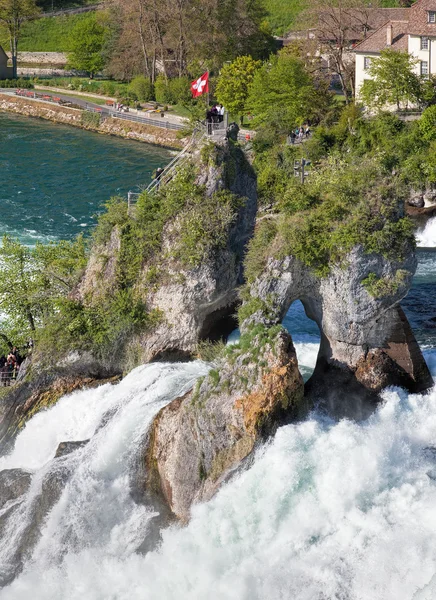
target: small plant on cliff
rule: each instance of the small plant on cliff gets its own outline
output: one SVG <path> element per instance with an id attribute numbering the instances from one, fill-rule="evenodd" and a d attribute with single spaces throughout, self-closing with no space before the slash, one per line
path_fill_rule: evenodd
<path id="1" fill-rule="evenodd" d="M 409 272 L 404 270 L 399 269 L 392 278 L 385 277 L 379 278 L 375 273 L 371 273 L 361 282 L 370 295 L 377 299 L 380 298 L 395 295 L 400 287 L 404 286 L 410 276 Z"/>

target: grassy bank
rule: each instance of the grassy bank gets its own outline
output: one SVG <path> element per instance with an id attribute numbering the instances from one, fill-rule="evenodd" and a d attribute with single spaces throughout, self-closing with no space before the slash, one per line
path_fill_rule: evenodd
<path id="1" fill-rule="evenodd" d="M 70 49 L 70 40 L 71 32 L 77 23 L 84 21 L 90 18 L 91 13 L 84 13 L 86 14 L 70 15 L 55 17 L 46 17 L 23 24 L 22 29 L 22 33 L 19 44 L 19 51 L 40 52 L 68 52 Z M 0 28 L 0 45 L 7 50 L 9 47 L 9 38 L 6 28 L 2 25 Z"/>

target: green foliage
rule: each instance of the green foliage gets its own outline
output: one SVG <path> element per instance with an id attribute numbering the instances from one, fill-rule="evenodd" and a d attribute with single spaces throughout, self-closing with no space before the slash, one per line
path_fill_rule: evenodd
<path id="1" fill-rule="evenodd" d="M 401 217 L 400 207 L 406 192 L 398 182 L 384 175 L 378 160 L 365 159 L 348 162 L 332 155 L 322 168 L 313 171 L 308 181 L 303 185 L 292 181 L 279 203 L 281 213 L 276 220 L 277 233 L 272 240 L 273 230 L 257 229 L 255 237 L 250 244 L 246 259 L 247 278 L 250 282 L 260 273 L 268 257 L 280 258 L 292 254 L 320 275 L 326 275 L 333 264 L 340 264 L 347 253 L 355 246 L 361 244 L 367 253 L 375 252 L 388 258 L 402 259 L 408 246 L 405 242 L 414 243 L 413 227 L 409 220 Z"/>
<path id="2" fill-rule="evenodd" d="M 81 118 L 81 123 L 83 127 L 92 129 L 96 129 L 100 126 L 101 120 L 101 115 L 98 113 L 94 113 L 87 111 L 82 111 Z"/>
<path id="3" fill-rule="evenodd" d="M 46 17 L 30 21 L 24 22 L 22 28 L 20 35 L 20 51 L 63 52 L 69 52 L 71 49 L 70 45 L 71 33 L 74 28 L 78 23 L 89 20 L 91 18 L 92 13 L 84 13 L 86 14 L 69 15 L 54 17 Z M 7 47 L 8 42 L 7 33 L 3 27 L 0 27 L 0 45 Z"/>
<path id="4" fill-rule="evenodd" d="M 190 78 L 186 77 L 178 77 L 170 79 L 168 83 L 170 102 L 170 104 L 178 104 L 184 106 L 191 104 L 192 98 L 190 88 Z"/>
<path id="5" fill-rule="evenodd" d="M 290 31 L 295 21 L 305 7 L 303 0 L 264 0 L 264 4 L 268 14 L 267 17 L 267 21 L 274 34 L 282 36 Z"/>
<path id="6" fill-rule="evenodd" d="M 198 266 L 214 251 L 225 248 L 228 238 L 229 229 L 235 220 L 240 202 L 239 198 L 227 190 L 216 191 L 213 195 L 203 197 L 200 202 L 188 205 L 180 215 L 179 238 L 173 250 L 173 255 L 180 260 L 185 266 L 192 267 Z"/>
<path id="7" fill-rule="evenodd" d="M 408 53 L 388 48 L 380 52 L 380 58 L 374 58 L 371 63 L 368 72 L 372 79 L 365 80 L 360 90 L 361 99 L 366 106 L 376 110 L 380 110 L 394 104 L 398 109 L 418 100 L 421 95 L 421 85 L 420 78 L 412 71 L 418 61 Z"/>
<path id="8" fill-rule="evenodd" d="M 375 298 L 381 298 L 391 296 L 397 293 L 399 288 L 405 284 L 410 275 L 408 271 L 398 269 L 393 278 L 384 277 L 380 278 L 374 273 L 370 273 L 366 278 L 361 281 L 362 285 L 366 288 L 369 294 Z"/>
<path id="9" fill-rule="evenodd" d="M 253 122 L 256 127 L 267 127 L 279 134 L 288 134 L 290 129 L 307 121 L 317 121 L 326 110 L 330 101 L 330 96 L 326 87 L 316 83 L 306 68 L 303 61 L 285 48 L 277 55 L 271 57 L 255 74 L 245 108 L 255 116 Z"/>
<path id="10" fill-rule="evenodd" d="M 250 86 L 252 84 L 255 72 L 260 66 L 260 62 L 255 60 L 250 56 L 238 56 L 232 63 L 224 65 L 220 72 L 216 88 L 216 96 L 219 102 L 223 104 L 230 113 L 241 116 L 246 113 L 245 108 Z"/>
<path id="11" fill-rule="evenodd" d="M 102 51 L 105 44 L 105 37 L 107 33 L 107 28 L 100 22 L 95 14 L 91 13 L 93 16 L 86 20 L 78 22 L 71 31 L 70 44 L 70 53 L 68 59 L 68 65 L 72 68 L 88 72 L 92 76 L 103 69 L 105 63 Z"/>
<path id="12" fill-rule="evenodd" d="M 125 199 L 118 197 L 114 197 L 107 202 L 104 206 L 106 211 L 99 216 L 97 225 L 93 233 L 93 240 L 96 245 L 105 245 L 109 240 L 112 232 L 115 227 L 124 225 L 128 219 L 128 205 Z"/>
<path id="13" fill-rule="evenodd" d="M 205 340 L 199 342 L 197 346 L 197 350 L 196 355 L 202 360 L 208 362 L 213 362 L 217 360 L 223 353 L 226 347 L 225 343 L 221 341 L 215 342 Z"/>
<path id="14" fill-rule="evenodd" d="M 436 104 L 425 109 L 419 121 L 419 128 L 422 135 L 424 139 L 428 141 L 436 139 Z"/>
<path id="15" fill-rule="evenodd" d="M 154 87 L 150 80 L 142 75 L 137 75 L 139 76 L 134 77 L 128 87 L 128 93 L 135 99 L 141 102 L 147 102 L 154 99 Z"/>
<path id="16" fill-rule="evenodd" d="M 171 102 L 171 94 L 167 79 L 161 74 L 156 78 L 155 85 L 155 95 L 156 101 L 163 104 Z"/>
<path id="17" fill-rule="evenodd" d="M 248 281 L 253 281 L 259 273 L 261 273 L 266 265 L 266 261 L 271 253 L 271 245 L 277 234 L 277 225 L 275 219 L 265 219 L 258 224 L 255 235 L 250 241 L 244 264 L 245 270 L 245 275 Z M 243 321 L 247 316 L 246 311 L 251 310 L 245 303 L 240 310 L 240 317 Z M 258 309 L 256 308 L 254 312 Z"/>
<path id="18" fill-rule="evenodd" d="M 21 78 L 17 78 L 19 79 L 12 79 L 0 80 L 0 88 L 10 88 L 33 89 L 33 85 L 31 81 Z"/>
<path id="19" fill-rule="evenodd" d="M 0 308 L 6 315 L 1 324 L 1 332 L 18 344 L 30 337 L 35 337 L 57 312 L 59 300 L 69 293 L 77 282 L 86 262 L 86 249 L 84 241 L 81 236 L 71 243 L 65 241 L 44 245 L 38 243 L 34 249 L 30 249 L 11 237 L 4 236 L 0 252 L 2 267 L 0 271 Z"/>

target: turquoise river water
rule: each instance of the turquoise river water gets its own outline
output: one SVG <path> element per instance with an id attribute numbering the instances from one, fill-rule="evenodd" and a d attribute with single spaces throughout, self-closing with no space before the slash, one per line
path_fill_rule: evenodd
<path id="1" fill-rule="evenodd" d="M 95 225 L 94 215 L 99 211 L 103 202 L 116 195 L 126 195 L 128 190 L 150 182 L 151 174 L 156 168 L 169 162 L 172 154 L 167 150 L 137 142 L 110 137 L 40 120 L 0 113 L 0 203 L 1 207 L 0 236 L 6 233 L 19 237 L 24 243 L 31 245 L 38 241 L 72 238 L 82 231 L 86 232 Z"/>

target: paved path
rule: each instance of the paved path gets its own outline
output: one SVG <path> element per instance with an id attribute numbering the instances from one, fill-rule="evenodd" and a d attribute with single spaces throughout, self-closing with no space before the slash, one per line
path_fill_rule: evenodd
<path id="1" fill-rule="evenodd" d="M 84 92 L 71 92 L 75 96 L 69 96 L 62 88 L 58 88 L 36 85 L 34 89 L 46 92 L 49 95 L 54 95 L 75 103 L 81 105 L 78 101 L 80 96 L 88 98 L 93 98 L 100 99 L 111 102 L 115 102 L 116 98 L 107 96 Z M 162 118 L 161 113 L 154 113 L 130 108 L 128 113 L 124 113 L 127 115 L 131 114 L 135 116 L 142 117 L 149 119 L 153 119 L 161 123 L 166 122 L 176 125 L 186 125 L 187 119 L 178 115 L 166 112 Z M 100 106 L 109 112 L 116 112 L 113 108 L 87 101 L 87 105 L 93 107 L 100 107 Z"/>

